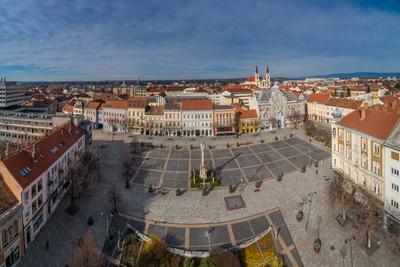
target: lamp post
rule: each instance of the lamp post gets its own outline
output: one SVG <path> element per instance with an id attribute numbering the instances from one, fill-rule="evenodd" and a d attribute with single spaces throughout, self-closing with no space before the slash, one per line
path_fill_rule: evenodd
<path id="1" fill-rule="evenodd" d="M 107 215 L 106 218 L 106 237 L 108 241 L 109 238 L 109 218 L 111 219 L 113 218 L 113 214 L 111 213 Z M 101 212 L 101 216 L 105 215 L 104 214 L 104 212 Z"/>
<path id="2" fill-rule="evenodd" d="M 353 263 L 352 248 L 352 240 L 355 240 L 356 238 L 357 237 L 353 236 L 344 240 L 345 244 L 349 243 L 350 249 L 350 250 L 351 266 L 353 267 Z"/>
<path id="3" fill-rule="evenodd" d="M 305 230 L 308 231 L 309 217 L 311 212 L 312 202 L 313 195 L 314 195 L 318 192 L 312 192 L 307 195 L 310 197 L 310 202 L 309 211 L 307 217 L 306 227 Z"/>

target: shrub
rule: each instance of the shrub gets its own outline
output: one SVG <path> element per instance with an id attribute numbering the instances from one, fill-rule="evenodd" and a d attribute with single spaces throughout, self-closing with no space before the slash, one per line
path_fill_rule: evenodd
<path id="1" fill-rule="evenodd" d="M 185 258 L 185 260 L 183 262 L 183 267 L 195 267 L 195 260 L 192 258 Z"/>
<path id="2" fill-rule="evenodd" d="M 276 140 L 274 141 L 276 141 L 280 140 L 279 139 L 278 135 L 277 137 L 276 135 L 274 139 Z"/>
<path id="3" fill-rule="evenodd" d="M 215 267 L 210 260 L 210 258 L 208 257 L 204 257 L 206 258 L 202 258 L 200 262 L 199 267 Z"/>

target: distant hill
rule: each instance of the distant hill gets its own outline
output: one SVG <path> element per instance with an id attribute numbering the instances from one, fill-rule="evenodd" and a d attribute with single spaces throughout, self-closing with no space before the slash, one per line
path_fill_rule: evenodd
<path id="1" fill-rule="evenodd" d="M 378 78 L 380 77 L 385 78 L 389 76 L 391 77 L 395 76 L 396 77 L 400 77 L 400 72 L 381 72 L 383 73 L 377 72 L 355 72 L 353 73 L 339 73 L 320 75 L 316 75 L 308 77 L 303 77 L 306 78 L 338 78 L 347 79 L 355 77 L 362 78 Z"/>

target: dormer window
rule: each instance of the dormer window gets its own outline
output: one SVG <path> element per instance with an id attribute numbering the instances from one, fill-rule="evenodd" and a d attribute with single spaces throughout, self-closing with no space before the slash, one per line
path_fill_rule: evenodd
<path id="1" fill-rule="evenodd" d="M 57 147 L 53 147 L 53 148 L 49 150 L 54 154 L 58 151 L 58 148 Z"/>

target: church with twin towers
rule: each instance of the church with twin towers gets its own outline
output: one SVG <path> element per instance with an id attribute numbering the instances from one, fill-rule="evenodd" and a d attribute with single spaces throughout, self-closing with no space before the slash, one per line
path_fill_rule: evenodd
<path id="1" fill-rule="evenodd" d="M 244 83 L 244 84 L 256 86 L 258 88 L 271 88 L 271 78 L 270 73 L 268 65 L 265 70 L 265 75 L 264 77 L 259 74 L 259 70 L 257 65 L 256 67 L 255 71 L 255 75 L 253 76 L 249 76 Z"/>

